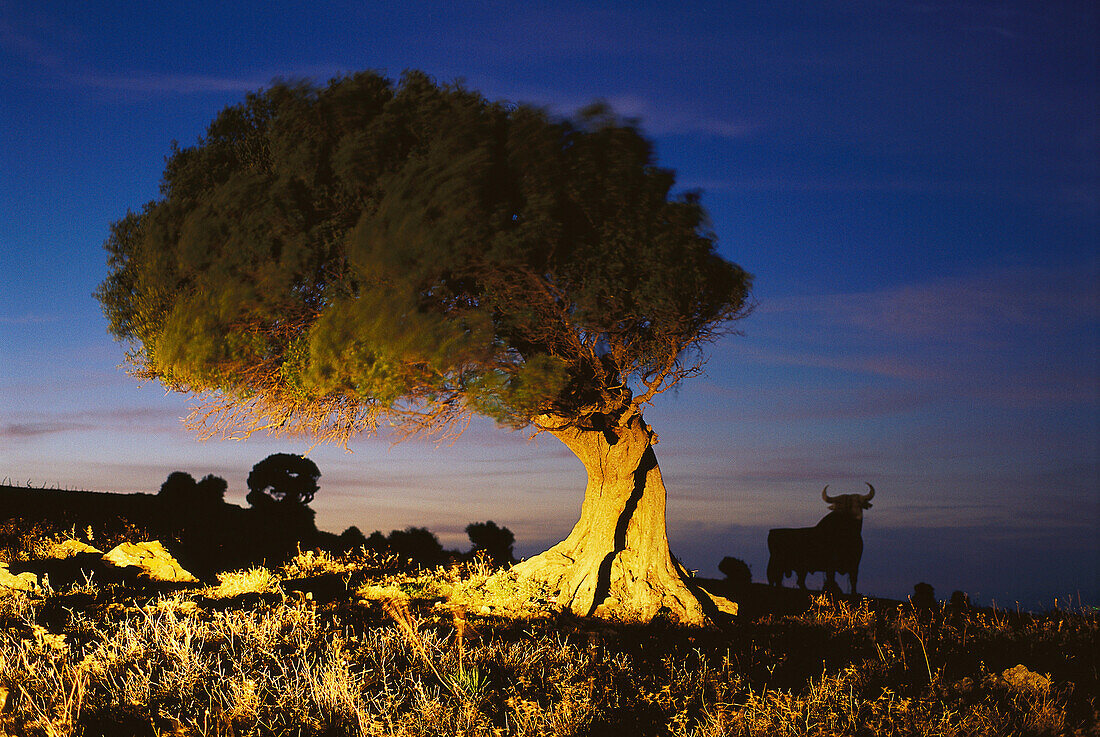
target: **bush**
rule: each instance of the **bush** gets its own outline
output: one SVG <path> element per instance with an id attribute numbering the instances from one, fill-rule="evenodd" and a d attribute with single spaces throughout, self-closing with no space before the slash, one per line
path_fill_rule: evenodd
<path id="1" fill-rule="evenodd" d="M 472 523 L 465 528 L 472 545 L 471 556 L 481 552 L 488 556 L 492 563 L 497 566 L 509 565 L 516 562 L 513 554 L 514 534 L 506 527 L 498 527 L 492 520 L 482 523 Z"/>
<path id="2" fill-rule="evenodd" d="M 751 569 L 745 562 L 740 559 L 731 557 L 725 557 L 719 564 L 718 569 L 725 577 L 730 586 L 737 590 L 746 588 L 750 585 L 752 580 Z"/>
<path id="3" fill-rule="evenodd" d="M 379 554 L 396 556 L 401 564 L 410 562 L 420 567 L 431 568 L 445 563 L 448 557 L 437 537 L 426 528 L 411 526 L 403 530 L 393 530 L 387 537 L 377 530 L 364 542 L 367 548 Z"/>

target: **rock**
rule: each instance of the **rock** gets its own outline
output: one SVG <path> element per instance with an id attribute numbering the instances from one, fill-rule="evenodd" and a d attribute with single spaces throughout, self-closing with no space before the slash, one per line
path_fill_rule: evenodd
<path id="1" fill-rule="evenodd" d="M 953 684 L 952 687 L 956 692 L 962 695 L 966 695 L 971 693 L 975 690 L 976 686 L 974 679 L 969 677 L 966 677 L 961 680 Z"/>
<path id="2" fill-rule="evenodd" d="M 995 679 L 995 685 L 1022 693 L 1047 693 L 1050 689 L 1052 682 L 1050 678 L 1030 670 L 1021 663 L 1016 666 L 1005 670 Z"/>
<path id="3" fill-rule="evenodd" d="M 104 552 L 91 545 L 83 543 L 77 540 L 70 539 L 54 546 L 50 557 L 56 559 L 65 559 L 85 554 L 90 554 L 102 556 Z"/>
<path id="4" fill-rule="evenodd" d="M 7 563 L 0 563 L 0 592 L 4 589 L 10 589 L 26 591 L 35 591 L 39 586 L 38 578 L 34 573 L 26 572 L 19 574 L 12 574 Z"/>
<path id="5" fill-rule="evenodd" d="M 121 568 L 133 566 L 139 568 L 150 580 L 168 582 L 197 582 L 196 578 L 182 567 L 163 546 L 158 540 L 140 543 L 122 543 L 103 556 L 104 560 Z"/>

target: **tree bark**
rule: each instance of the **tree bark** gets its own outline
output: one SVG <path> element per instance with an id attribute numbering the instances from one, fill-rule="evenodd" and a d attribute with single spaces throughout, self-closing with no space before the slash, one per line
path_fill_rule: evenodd
<path id="1" fill-rule="evenodd" d="M 567 446 L 584 464 L 588 477 L 580 519 L 566 539 L 541 554 L 519 564 L 513 569 L 517 574 L 549 583 L 558 593 L 557 605 L 576 614 L 628 622 L 648 622 L 661 613 L 684 624 L 700 625 L 718 618 L 719 611 L 735 615 L 737 605 L 704 592 L 670 553 L 666 530 L 665 512 L 666 492 L 652 445 L 653 433 L 637 414 L 625 426 L 602 430 L 572 428 L 545 416 L 540 423 Z"/>

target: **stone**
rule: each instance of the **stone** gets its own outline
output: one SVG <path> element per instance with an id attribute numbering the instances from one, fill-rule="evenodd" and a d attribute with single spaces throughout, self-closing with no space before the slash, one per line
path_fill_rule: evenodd
<path id="1" fill-rule="evenodd" d="M 166 582 L 197 582 L 196 578 L 182 567 L 163 546 L 158 540 L 140 543 L 122 543 L 104 555 L 104 560 L 116 566 L 124 568 L 133 566 L 139 568 L 150 580 Z"/>
<path id="2" fill-rule="evenodd" d="M 26 591 L 35 591 L 39 586 L 39 582 L 37 576 L 31 572 L 26 572 L 19 574 L 11 574 L 8 563 L 0 563 L 0 590 L 7 589 Z"/>
<path id="3" fill-rule="evenodd" d="M 1050 689 L 1052 683 L 1050 678 L 1041 674 L 1031 671 L 1022 664 L 1018 665 L 1003 671 L 997 680 L 998 684 L 1017 692 L 1024 693 L 1030 692 L 1037 693 L 1047 693 Z"/>
<path id="4" fill-rule="evenodd" d="M 86 554 L 90 554 L 102 556 L 104 552 L 91 545 L 73 539 L 69 539 L 54 546 L 51 552 L 51 558 L 56 559 L 65 559 Z"/>

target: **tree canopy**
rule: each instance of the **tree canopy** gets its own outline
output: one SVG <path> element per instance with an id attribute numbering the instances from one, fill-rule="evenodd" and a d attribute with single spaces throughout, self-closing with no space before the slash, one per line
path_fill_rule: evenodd
<path id="1" fill-rule="evenodd" d="M 701 368 L 699 348 L 747 311 L 751 276 L 719 255 L 697 193 L 673 194 L 674 174 L 655 162 L 653 146 L 633 124 L 596 105 L 567 120 L 528 106 L 490 101 L 460 85 L 439 85 L 420 72 L 407 73 L 396 83 L 370 71 L 334 79 L 326 85 L 278 83 L 221 112 L 196 145 L 170 151 L 158 198 L 113 224 L 106 244 L 111 271 L 97 292 L 114 336 L 129 343 L 134 372 L 200 398 L 188 423 L 200 433 L 301 432 L 337 442 L 386 422 L 410 433 L 458 427 L 475 412 L 519 428 L 552 416 L 557 427 L 624 422 L 650 399 Z"/>
<path id="2" fill-rule="evenodd" d="M 247 478 L 247 485 L 250 491 L 246 498 L 250 505 L 257 507 L 267 506 L 272 502 L 302 506 L 308 505 L 313 499 L 319 487 L 317 481 L 321 474 L 315 463 L 308 458 L 293 454 L 277 453 L 269 456 L 255 465 Z"/>
<path id="3" fill-rule="evenodd" d="M 495 563 L 499 565 L 509 564 L 515 562 L 513 547 L 515 540 L 514 534 L 506 527 L 501 527 L 491 520 L 483 523 L 470 523 L 465 529 L 472 545 L 471 554 L 482 550 Z"/>
<path id="4" fill-rule="evenodd" d="M 188 472 L 176 471 L 169 474 L 165 482 L 161 485 L 158 496 L 167 502 L 178 505 L 206 506 L 224 502 L 224 496 L 229 484 L 224 479 L 209 473 L 197 482 Z"/>

